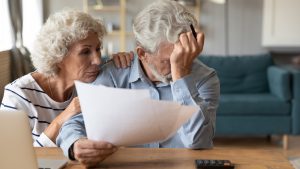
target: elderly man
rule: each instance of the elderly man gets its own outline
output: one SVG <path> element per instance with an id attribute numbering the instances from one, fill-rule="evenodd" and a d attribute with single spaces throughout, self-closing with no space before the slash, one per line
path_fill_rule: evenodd
<path id="1" fill-rule="evenodd" d="M 132 66 L 126 69 L 117 69 L 113 64 L 109 64 L 104 67 L 101 74 L 94 83 L 95 85 L 100 84 L 112 87 L 120 88 L 141 89 L 149 89 L 152 99 L 174 101 L 184 105 L 197 105 L 200 110 L 186 123 L 180 128 L 174 136 L 163 142 L 156 142 L 140 146 L 146 147 L 165 148 L 186 148 L 197 149 L 212 148 L 213 144 L 212 140 L 214 135 L 216 112 L 219 96 L 219 81 L 215 71 L 195 59 L 202 52 L 204 41 L 204 33 L 191 31 L 191 24 L 195 26 L 197 31 L 197 20 L 181 5 L 174 1 L 163 1 L 159 0 L 149 5 L 136 16 L 133 23 L 133 30 L 137 43 L 136 52 L 138 57 L 134 59 Z M 83 119 L 81 113 L 65 123 L 61 130 L 56 143 L 62 148 L 66 156 L 73 160 L 75 159 L 88 166 L 95 165 L 118 149 L 112 145 L 104 141 L 93 141 L 87 139 Z"/>

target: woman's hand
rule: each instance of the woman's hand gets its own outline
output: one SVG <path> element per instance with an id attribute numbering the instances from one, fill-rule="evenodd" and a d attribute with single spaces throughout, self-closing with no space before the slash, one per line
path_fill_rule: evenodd
<path id="1" fill-rule="evenodd" d="M 79 99 L 78 97 L 74 97 L 71 102 L 65 110 L 58 116 L 59 118 L 59 122 L 61 125 L 70 118 L 75 115 L 80 113 L 81 111 L 81 109 Z"/>
<path id="2" fill-rule="evenodd" d="M 90 167 L 95 166 L 112 154 L 117 151 L 117 147 L 107 142 L 103 141 L 92 141 L 85 138 L 81 139 L 80 139 L 75 142 L 73 148 L 74 158 L 87 167 Z"/>
<path id="3" fill-rule="evenodd" d="M 81 112 L 81 109 L 78 97 L 74 97 L 73 99 L 67 108 L 62 112 L 51 122 L 49 126 L 45 129 L 44 134 L 55 143 L 57 135 L 58 135 L 60 129 L 64 122 L 65 122 L 70 118 L 75 115 Z"/>
<path id="4" fill-rule="evenodd" d="M 124 68 L 129 67 L 131 65 L 131 61 L 132 61 L 134 57 L 134 54 L 131 50 L 130 53 L 124 52 L 120 52 L 112 55 L 114 63 L 116 67 L 121 68 L 121 67 Z"/>
<path id="5" fill-rule="evenodd" d="M 175 81 L 187 75 L 191 72 L 191 69 L 194 59 L 202 52 L 204 44 L 204 34 L 202 33 L 197 33 L 197 37 L 195 38 L 192 33 L 193 32 L 186 32 L 179 35 L 179 41 L 174 44 L 174 48 L 172 53 L 170 57 L 172 80 Z"/>

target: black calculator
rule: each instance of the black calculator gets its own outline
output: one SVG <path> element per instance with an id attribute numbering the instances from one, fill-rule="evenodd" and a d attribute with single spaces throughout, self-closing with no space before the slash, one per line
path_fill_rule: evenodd
<path id="1" fill-rule="evenodd" d="M 196 168 L 199 169 L 234 169 L 234 165 L 228 160 L 217 160 L 201 159 L 197 159 L 196 161 L 195 159 Z"/>

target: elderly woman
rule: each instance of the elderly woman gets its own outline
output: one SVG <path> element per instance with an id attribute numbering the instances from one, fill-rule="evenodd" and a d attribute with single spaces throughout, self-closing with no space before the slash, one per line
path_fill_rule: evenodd
<path id="1" fill-rule="evenodd" d="M 56 146 L 55 141 L 61 127 L 64 122 L 74 115 L 79 113 L 81 110 L 74 86 L 74 80 L 78 80 L 84 82 L 89 83 L 94 81 L 98 75 L 100 70 L 101 56 L 100 50 L 102 45 L 102 40 L 105 33 L 105 27 L 100 21 L 93 18 L 89 15 L 85 13 L 76 11 L 64 11 L 52 15 L 43 26 L 35 42 L 35 48 L 32 54 L 31 59 L 36 69 L 37 70 L 22 77 L 7 85 L 6 85 L 3 99 L 1 105 L 1 109 L 22 110 L 27 113 L 32 131 L 32 135 L 34 142 L 34 146 L 47 147 Z M 114 61 L 117 66 L 123 65 L 124 68 L 130 64 L 133 54 L 119 53 L 114 56 Z"/>

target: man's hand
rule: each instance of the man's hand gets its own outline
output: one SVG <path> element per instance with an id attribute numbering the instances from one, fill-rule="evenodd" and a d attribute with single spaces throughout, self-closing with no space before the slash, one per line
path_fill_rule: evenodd
<path id="1" fill-rule="evenodd" d="M 80 162 L 87 167 L 90 167 L 95 166 L 112 154 L 117 151 L 117 147 L 107 142 L 103 141 L 92 141 L 85 138 L 84 139 L 80 139 L 75 142 L 74 145 L 73 150 L 74 154 L 74 158 Z"/>
<path id="2" fill-rule="evenodd" d="M 179 41 L 174 44 L 174 48 L 172 53 L 171 54 L 170 58 L 171 68 L 172 80 L 175 81 L 187 75 L 191 72 L 192 64 L 195 58 L 202 52 L 204 44 L 204 35 L 201 31 L 201 33 L 197 33 L 197 39 L 193 36 L 192 32 L 186 32 L 179 35 Z"/>

